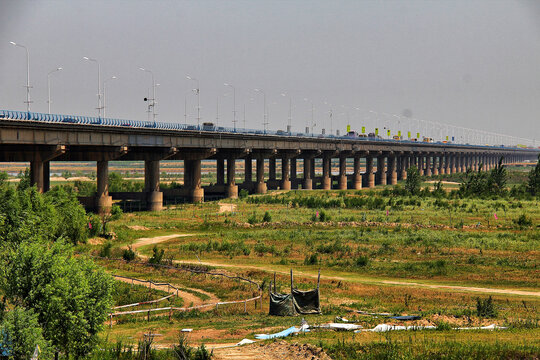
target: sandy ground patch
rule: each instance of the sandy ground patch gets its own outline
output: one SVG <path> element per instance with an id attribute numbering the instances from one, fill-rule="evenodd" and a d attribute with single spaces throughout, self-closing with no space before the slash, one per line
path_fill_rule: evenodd
<path id="1" fill-rule="evenodd" d="M 235 212 L 237 207 L 236 204 L 232 204 L 220 203 L 219 206 L 219 213 L 231 212 Z"/>
<path id="2" fill-rule="evenodd" d="M 225 359 L 242 360 L 252 359 L 265 360 L 273 360 L 290 359 L 295 360 L 304 359 L 323 360 L 331 359 L 323 350 L 314 346 L 307 344 L 302 344 L 294 343 L 290 344 L 283 340 L 270 343 L 256 343 L 237 347 L 223 348 L 217 348 L 213 350 L 214 355 L 214 359 L 219 360 Z M 207 348 L 211 349 L 213 345 L 208 345 Z"/>
<path id="3" fill-rule="evenodd" d="M 128 228 L 134 230 L 139 231 L 143 231 L 150 230 L 150 229 L 144 226 L 138 225 L 130 225 L 132 226 L 128 226 Z"/>
<path id="4" fill-rule="evenodd" d="M 440 181 L 443 184 L 449 184 L 456 185 L 460 185 L 460 183 L 459 182 L 445 181 Z M 425 181 L 425 183 L 434 184 L 434 183 L 438 183 L 439 181 L 431 180 L 429 181 Z"/>
<path id="5" fill-rule="evenodd" d="M 220 301 L 220 299 L 212 293 L 203 290 L 185 287 L 186 286 L 175 284 L 171 284 L 176 287 L 185 289 L 206 295 L 210 298 L 206 300 L 203 300 L 191 292 L 179 290 L 178 293 L 178 297 L 182 298 L 184 302 L 184 307 L 196 306 L 204 304 L 215 303 Z M 166 292 L 175 294 L 178 292 L 176 290 L 166 285 L 152 285 L 152 288 Z M 132 284 L 132 279 L 120 278 L 115 278 L 116 280 Z M 138 285 L 143 285 L 149 287 L 149 283 L 143 283 L 135 281 L 134 283 Z M 203 311 L 208 309 L 202 309 Z"/>
<path id="6" fill-rule="evenodd" d="M 171 239 L 182 237 L 193 236 L 196 234 L 172 234 L 170 235 L 160 236 L 149 238 L 140 238 L 135 241 L 132 245 L 132 249 L 136 249 L 142 246 L 148 245 L 155 244 L 167 241 Z"/>

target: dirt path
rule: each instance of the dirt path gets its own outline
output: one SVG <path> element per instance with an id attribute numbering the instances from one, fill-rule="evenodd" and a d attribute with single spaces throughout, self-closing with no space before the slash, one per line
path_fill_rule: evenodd
<path id="1" fill-rule="evenodd" d="M 136 249 L 143 246 L 160 243 L 163 242 L 176 238 L 181 237 L 193 236 L 196 234 L 170 234 L 172 235 L 167 235 L 154 237 L 150 238 L 140 238 L 135 241 L 132 245 L 132 249 Z"/>
<path id="2" fill-rule="evenodd" d="M 320 348 L 307 344 L 289 343 L 280 339 L 278 341 L 264 344 L 258 343 L 237 347 L 217 348 L 212 351 L 214 355 L 213 359 L 218 360 L 249 360 L 253 359 L 264 360 L 276 360 L 287 359 L 298 360 L 302 359 L 323 360 L 331 359 Z M 208 348 L 212 348 L 211 344 Z"/>
<path id="3" fill-rule="evenodd" d="M 361 278 L 353 278 L 337 276 L 329 276 L 321 275 L 321 279 L 328 279 L 332 280 L 356 282 L 376 285 L 379 284 L 401 286 L 408 286 L 425 287 L 435 289 L 449 289 L 461 291 L 466 291 L 484 293 L 529 296 L 540 297 L 540 292 L 523 290 L 474 287 L 454 285 L 436 284 L 420 283 L 403 281 L 385 280 L 374 278 L 363 277 Z M 252 269 L 256 270 L 288 275 L 288 271 L 281 271 L 263 266 L 245 265 L 238 265 L 219 263 L 208 261 L 201 261 L 200 264 L 218 267 Z M 317 273 L 308 273 L 299 271 L 295 271 L 296 275 L 312 278 L 317 278 Z M 190 263 L 185 261 L 177 261 L 180 263 Z"/>
<path id="4" fill-rule="evenodd" d="M 185 289 L 206 295 L 210 299 L 204 300 L 190 292 L 181 290 L 178 291 L 178 296 L 183 299 L 185 307 L 192 306 L 196 306 L 209 303 L 216 303 L 221 300 L 212 293 L 203 290 L 192 288 L 188 288 L 182 285 L 172 284 L 176 287 Z M 176 290 L 165 285 L 155 286 L 157 285 L 152 285 L 152 289 L 157 289 L 165 292 L 172 293 L 176 294 Z M 115 278 L 116 280 L 132 284 L 132 279 L 120 278 Z M 143 283 L 135 281 L 135 284 L 147 286 L 148 288 L 149 284 L 147 283 Z"/>

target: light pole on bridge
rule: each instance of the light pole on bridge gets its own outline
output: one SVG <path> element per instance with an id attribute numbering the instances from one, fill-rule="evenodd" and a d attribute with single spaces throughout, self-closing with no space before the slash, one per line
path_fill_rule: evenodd
<path id="1" fill-rule="evenodd" d="M 235 87 L 232 85 L 228 83 L 224 83 L 224 86 L 227 86 L 232 88 L 233 90 L 233 122 L 234 132 L 236 132 L 236 102 Z"/>
<path id="2" fill-rule="evenodd" d="M 84 56 L 83 59 L 87 61 L 95 62 L 97 64 L 98 68 L 98 82 L 97 86 L 98 94 L 97 92 L 98 104 L 97 108 L 98 112 L 98 117 L 101 121 L 102 115 L 102 105 L 101 84 L 101 72 L 100 63 L 95 59 Z"/>
<path id="3" fill-rule="evenodd" d="M 198 128 L 200 128 L 200 91 L 199 80 L 188 75 L 185 77 L 189 80 L 195 81 L 197 84 L 197 88 L 195 89 L 194 90 L 197 96 L 197 118 Z"/>
<path id="4" fill-rule="evenodd" d="M 31 89 L 29 77 L 30 72 L 29 59 L 29 51 L 27 47 L 23 45 L 11 41 L 10 44 L 19 47 L 23 48 L 26 50 L 27 68 L 27 83 L 25 87 L 26 87 L 26 97 L 27 111 L 29 114 L 30 110 L 30 102 L 31 104 L 30 95 L 30 87 Z"/>
<path id="5" fill-rule="evenodd" d="M 266 134 L 267 127 L 268 123 L 267 116 L 266 97 L 266 93 L 261 90 L 257 88 L 258 89 L 254 89 L 255 92 L 260 93 L 263 95 L 263 125 L 264 133 Z"/>
<path id="6" fill-rule="evenodd" d="M 152 98 L 150 99 L 145 99 L 150 102 L 149 103 L 148 108 L 149 117 L 150 115 L 150 107 L 152 110 L 152 120 L 154 124 L 155 127 L 156 123 L 156 115 L 155 111 L 156 99 L 156 87 L 160 84 L 156 84 L 153 72 L 151 70 L 140 67 L 139 70 L 147 72 L 151 74 L 152 86 Z"/>
<path id="7" fill-rule="evenodd" d="M 50 78 L 53 73 L 63 70 L 62 66 L 57 68 L 51 71 L 47 74 L 47 80 L 48 98 L 48 102 L 47 100 L 48 106 L 48 113 L 51 114 L 51 91 Z"/>

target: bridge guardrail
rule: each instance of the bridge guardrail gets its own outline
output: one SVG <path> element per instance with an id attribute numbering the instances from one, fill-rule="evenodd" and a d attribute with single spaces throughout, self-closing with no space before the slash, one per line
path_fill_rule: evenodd
<path id="1" fill-rule="evenodd" d="M 139 128 L 146 128 L 170 130 L 182 130 L 202 132 L 231 133 L 238 134 L 274 136 L 300 138 L 314 138 L 344 140 L 389 142 L 393 143 L 398 142 L 408 144 L 425 144 L 422 142 L 417 142 L 409 140 L 399 140 L 379 138 L 361 137 L 338 136 L 330 134 L 309 134 L 294 132 L 223 127 L 217 125 L 210 127 L 195 125 L 175 123 L 169 123 L 135 120 L 130 120 L 111 118 L 105 118 L 71 115 L 52 114 L 6 110 L 0 110 L 0 119 L 23 120 L 43 122 L 64 123 L 86 125 L 97 125 L 118 127 Z M 446 146 L 461 146 L 466 145 L 478 148 L 512 150 L 512 149 L 527 150 L 523 148 L 515 147 L 494 146 L 436 142 L 431 144 L 443 144 Z"/>

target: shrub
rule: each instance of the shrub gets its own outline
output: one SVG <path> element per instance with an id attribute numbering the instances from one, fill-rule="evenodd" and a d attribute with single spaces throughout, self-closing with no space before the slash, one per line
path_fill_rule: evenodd
<path id="1" fill-rule="evenodd" d="M 487 318 L 493 318 L 497 317 L 497 313 L 491 296 L 487 297 L 489 298 L 483 300 L 478 297 L 477 300 L 477 313 L 478 317 Z"/>
<path id="2" fill-rule="evenodd" d="M 319 262 L 317 254 L 312 254 L 310 255 L 305 257 L 304 261 L 304 265 L 315 265 Z"/>
<path id="3" fill-rule="evenodd" d="M 249 194 L 249 191 L 246 189 L 241 189 L 239 193 L 239 198 L 242 199 L 247 198 Z"/>
<path id="4" fill-rule="evenodd" d="M 521 214 L 518 218 L 513 220 L 513 221 L 517 226 L 521 228 L 530 227 L 533 225 L 532 220 L 533 219 L 529 218 L 526 214 Z"/>
<path id="5" fill-rule="evenodd" d="M 162 261 L 164 256 L 164 249 L 158 250 L 157 246 L 154 246 L 153 250 L 153 254 L 151 258 L 147 261 L 151 264 L 161 264 Z"/>
<path id="6" fill-rule="evenodd" d="M 131 245 L 129 248 L 124 250 L 123 253 L 122 257 L 125 261 L 129 262 L 134 260 L 135 258 L 135 252 L 133 251 Z"/>
<path id="7" fill-rule="evenodd" d="M 247 222 L 252 225 L 257 223 L 258 222 L 257 220 L 256 215 L 257 214 L 253 213 L 248 217 Z"/>
<path id="8" fill-rule="evenodd" d="M 367 256 L 363 255 L 360 255 L 355 261 L 356 266 L 359 267 L 366 267 L 369 263 L 369 259 Z"/>
<path id="9" fill-rule="evenodd" d="M 123 212 L 120 206 L 116 205 L 112 205 L 110 215 L 110 221 L 112 221 L 120 219 L 123 213 Z"/>
<path id="10" fill-rule="evenodd" d="M 111 256 L 112 243 L 108 241 L 108 242 L 105 243 L 100 251 L 99 256 L 105 258 L 110 258 Z"/>
<path id="11" fill-rule="evenodd" d="M 263 217 L 262 221 L 265 222 L 271 222 L 272 220 L 272 218 L 269 212 L 267 211 L 266 211 Z"/>
<path id="12" fill-rule="evenodd" d="M 405 186 L 405 190 L 412 195 L 416 195 L 420 192 L 421 178 L 418 170 L 416 166 L 411 166 L 407 171 L 407 177 Z"/>

